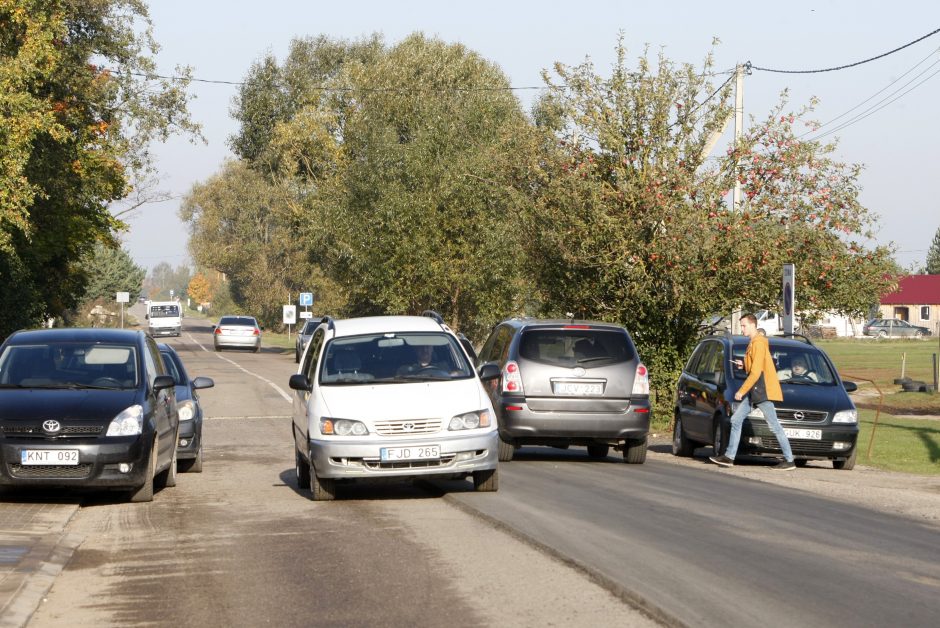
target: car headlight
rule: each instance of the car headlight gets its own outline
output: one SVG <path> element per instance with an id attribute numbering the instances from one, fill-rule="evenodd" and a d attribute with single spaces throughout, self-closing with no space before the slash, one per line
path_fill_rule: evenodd
<path id="1" fill-rule="evenodd" d="M 452 417 L 449 424 L 448 430 L 452 431 L 481 428 L 490 426 L 491 422 L 490 413 L 488 409 L 475 412 L 470 412 Z"/>
<path id="2" fill-rule="evenodd" d="M 341 419 L 334 419 L 325 417 L 320 420 L 320 433 L 326 435 L 349 436 L 363 436 L 368 435 L 369 431 L 366 425 L 360 421 Z"/>
<path id="3" fill-rule="evenodd" d="M 857 410 L 844 410 L 835 413 L 832 423 L 837 423 L 856 424 L 858 421 L 858 417 Z"/>
<path id="4" fill-rule="evenodd" d="M 188 421 L 193 419 L 195 415 L 195 403 L 191 400 L 186 400 L 179 403 L 177 407 L 178 409 L 178 416 L 180 421 Z"/>
<path id="5" fill-rule="evenodd" d="M 140 435 L 142 432 L 143 420 L 143 409 L 141 405 L 135 405 L 125 409 L 112 420 L 107 429 L 106 436 L 127 436 Z"/>

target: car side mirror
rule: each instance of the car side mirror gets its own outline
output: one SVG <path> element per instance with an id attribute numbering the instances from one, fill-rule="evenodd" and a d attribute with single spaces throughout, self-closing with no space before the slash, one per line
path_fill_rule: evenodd
<path id="1" fill-rule="evenodd" d="M 175 382 L 172 376 L 168 375 L 159 375 L 154 379 L 153 386 L 154 391 L 157 391 L 169 388 L 175 388 Z"/>
<path id="2" fill-rule="evenodd" d="M 479 376 L 482 381 L 490 381 L 499 378 L 501 374 L 499 366 L 491 361 L 481 366 L 479 370 Z"/>
<path id="3" fill-rule="evenodd" d="M 193 389 L 201 389 L 214 387 L 214 380 L 208 377 L 200 376 L 193 379 L 191 383 Z"/>
<path id="4" fill-rule="evenodd" d="M 289 388 L 296 390 L 305 391 L 309 392 L 313 389 L 311 383 L 306 375 L 301 373 L 291 375 L 289 382 Z"/>
<path id="5" fill-rule="evenodd" d="M 145 314 L 145 320 L 148 320 L 149 319 L 149 315 Z"/>
<path id="6" fill-rule="evenodd" d="M 843 381 L 843 386 L 846 392 L 853 392 L 857 391 L 858 387 L 855 382 L 847 381 Z"/>

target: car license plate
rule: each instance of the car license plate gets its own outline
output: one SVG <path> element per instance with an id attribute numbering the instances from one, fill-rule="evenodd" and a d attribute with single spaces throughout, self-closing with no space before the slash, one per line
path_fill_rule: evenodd
<path id="1" fill-rule="evenodd" d="M 821 440 L 822 434 L 821 430 L 815 429 L 805 429 L 785 428 L 784 430 L 788 439 L 815 440 Z"/>
<path id="2" fill-rule="evenodd" d="M 440 445 L 427 445 L 429 446 L 390 448 L 380 448 L 380 458 L 384 462 L 397 462 L 419 460 L 417 461 L 430 460 L 440 460 Z"/>
<path id="3" fill-rule="evenodd" d="M 553 390 L 556 395 L 577 396 L 582 396 L 603 395 L 603 385 L 599 383 L 571 382 L 553 382 Z"/>
<path id="4" fill-rule="evenodd" d="M 63 465 L 74 466 L 79 464 L 79 450 L 75 449 L 68 449 L 64 450 L 21 450 L 21 465 Z"/>

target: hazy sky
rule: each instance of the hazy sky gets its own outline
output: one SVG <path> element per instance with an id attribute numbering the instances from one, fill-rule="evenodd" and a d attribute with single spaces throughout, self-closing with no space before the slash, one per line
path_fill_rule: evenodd
<path id="1" fill-rule="evenodd" d="M 646 45 L 676 62 L 692 62 L 699 68 L 715 37 L 721 41 L 716 50 L 716 69 L 723 70 L 748 61 L 755 66 L 778 69 L 807 70 L 842 66 L 883 54 L 940 28 L 940 1 L 793 1 L 788 3 L 625 2 L 490 1 L 458 2 L 229 0 L 155 0 L 150 3 L 155 37 L 162 47 L 158 60 L 160 71 L 169 75 L 177 64 L 193 66 L 195 78 L 240 82 L 253 62 L 270 52 L 282 63 L 292 37 L 324 35 L 353 40 L 379 31 L 390 45 L 416 31 L 463 44 L 502 67 L 514 87 L 542 86 L 541 71 L 559 61 L 572 66 L 590 58 L 599 72 L 608 75 L 620 31 L 632 60 L 641 55 Z M 815 95 L 821 101 L 814 116 L 828 130 L 861 117 L 837 132 L 840 159 L 865 166 L 861 179 L 861 201 L 881 217 L 877 242 L 897 245 L 896 258 L 903 266 L 922 265 L 934 234 L 940 226 L 940 202 L 935 188 L 940 182 L 940 123 L 940 33 L 889 56 L 842 71 L 808 74 L 783 74 L 755 71 L 744 80 L 745 114 L 762 120 L 786 88 L 794 111 Z M 193 83 L 192 115 L 202 126 L 208 145 L 194 145 L 178 138 L 154 148 L 164 189 L 174 193 L 174 200 L 147 206 L 133 217 L 124 243 L 138 264 L 149 269 L 159 263 L 188 264 L 187 229 L 177 216 L 181 198 L 193 185 L 212 176 L 231 155 L 226 139 L 238 129 L 229 112 L 235 86 Z M 527 109 L 537 91 L 518 91 Z"/>

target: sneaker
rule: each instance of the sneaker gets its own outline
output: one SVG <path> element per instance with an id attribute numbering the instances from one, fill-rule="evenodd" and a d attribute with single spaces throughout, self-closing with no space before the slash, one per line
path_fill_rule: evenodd
<path id="1" fill-rule="evenodd" d="M 775 465 L 771 467 L 770 466 L 771 470 L 786 471 L 793 470 L 797 468 L 794 462 L 784 460 Z"/>
<path id="2" fill-rule="evenodd" d="M 730 467 L 734 465 L 734 460 L 724 455 L 718 456 L 713 456 L 708 459 L 718 465 L 724 467 Z"/>

